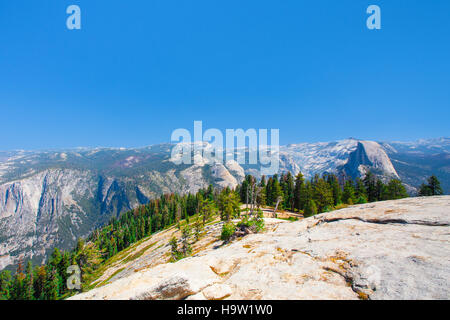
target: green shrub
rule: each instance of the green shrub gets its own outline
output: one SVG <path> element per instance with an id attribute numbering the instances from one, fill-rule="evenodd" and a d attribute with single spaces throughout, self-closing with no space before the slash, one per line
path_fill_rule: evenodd
<path id="1" fill-rule="evenodd" d="M 357 199 L 356 204 L 363 204 L 367 203 L 367 198 L 363 195 L 362 195 Z"/>
<path id="2" fill-rule="evenodd" d="M 304 211 L 304 215 L 305 217 L 309 217 L 314 215 L 317 214 L 317 207 L 314 201 L 315 200 L 309 199 L 306 204 L 305 207 Z"/>
<path id="3" fill-rule="evenodd" d="M 179 260 L 183 258 L 183 257 L 182 253 L 178 250 L 178 242 L 176 238 L 177 237 L 172 237 L 169 242 L 169 243 L 171 247 L 171 261 L 174 262 Z"/>
<path id="4" fill-rule="evenodd" d="M 236 228 L 234 224 L 232 223 L 224 223 L 222 227 L 221 240 L 228 242 L 233 235 L 234 235 Z"/>
<path id="5" fill-rule="evenodd" d="M 241 220 L 237 225 L 238 228 L 246 228 L 250 229 L 254 232 L 257 233 L 263 230 L 265 226 L 264 220 L 262 217 L 262 210 L 260 215 L 259 212 L 256 217 L 251 218 L 247 215 L 243 216 Z"/>

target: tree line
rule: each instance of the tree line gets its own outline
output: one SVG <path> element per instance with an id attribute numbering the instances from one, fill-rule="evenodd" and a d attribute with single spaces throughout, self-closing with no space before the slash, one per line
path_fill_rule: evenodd
<path id="1" fill-rule="evenodd" d="M 334 209 L 342 205 L 347 205 L 358 204 L 377 201 L 398 199 L 408 197 L 408 193 L 399 179 L 391 179 L 387 184 L 378 178 L 372 172 L 368 172 L 363 179 L 357 178 L 354 180 L 348 178 L 343 181 L 339 179 L 336 175 L 326 173 L 321 176 L 317 175 L 307 181 L 301 172 L 294 176 L 289 172 L 280 175 L 275 175 L 267 179 L 263 176 L 258 185 L 263 189 L 257 200 L 259 205 L 264 206 L 274 206 L 278 203 L 278 208 L 301 213 L 305 216 L 310 216 L 322 212 L 326 212 Z M 247 176 L 239 189 L 241 201 L 246 204 L 254 200 L 249 198 L 249 189 L 252 183 L 253 177 Z"/>

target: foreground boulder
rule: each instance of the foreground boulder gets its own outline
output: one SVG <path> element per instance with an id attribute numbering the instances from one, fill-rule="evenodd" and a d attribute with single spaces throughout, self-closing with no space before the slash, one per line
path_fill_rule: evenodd
<path id="1" fill-rule="evenodd" d="M 162 264 L 115 281 L 107 285 L 73 297 L 71 299 L 293 299 L 450 299 L 450 196 L 413 198 L 359 205 L 319 215 L 296 222 L 281 221 L 270 233 L 251 234 L 238 241 L 218 248 L 205 250 L 192 257 L 174 263 Z"/>

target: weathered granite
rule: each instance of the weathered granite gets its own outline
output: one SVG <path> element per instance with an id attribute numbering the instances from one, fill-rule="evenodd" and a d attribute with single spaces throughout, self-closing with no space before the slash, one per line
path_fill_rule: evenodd
<path id="1" fill-rule="evenodd" d="M 266 233 L 249 235 L 240 240 L 216 249 L 208 249 L 176 263 L 162 264 L 99 288 L 76 296 L 71 299 L 171 299 L 178 298 L 199 299 L 421 299 L 450 299 L 450 195 L 441 197 L 415 198 L 358 205 L 295 222 L 280 222 L 273 230 Z"/>

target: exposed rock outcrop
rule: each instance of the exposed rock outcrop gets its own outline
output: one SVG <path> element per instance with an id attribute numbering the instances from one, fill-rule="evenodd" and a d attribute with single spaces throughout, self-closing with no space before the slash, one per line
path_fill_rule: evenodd
<path id="1" fill-rule="evenodd" d="M 72 299 L 289 299 L 448 299 L 450 295 L 450 196 L 415 198 L 358 205 L 294 222 L 279 220 L 266 233 L 249 235 L 240 240 L 224 246 L 217 246 L 198 252 L 195 256 L 173 263 L 162 264 L 135 272 L 134 274 L 88 292 L 72 297 Z M 270 222 L 276 219 L 266 219 Z"/>
<path id="2" fill-rule="evenodd" d="M 385 180 L 388 180 L 392 178 L 399 178 L 399 177 L 384 149 L 376 142 L 370 141 L 358 141 L 356 149 L 350 153 L 349 158 L 346 164 L 337 169 L 352 178 L 363 177 L 370 171 L 380 176 Z"/>

